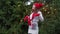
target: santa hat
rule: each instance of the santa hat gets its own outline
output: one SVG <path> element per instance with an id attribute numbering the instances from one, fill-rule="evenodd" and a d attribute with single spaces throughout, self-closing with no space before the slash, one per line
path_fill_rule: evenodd
<path id="1" fill-rule="evenodd" d="M 35 8 L 39 9 L 44 5 L 41 3 L 34 3 L 32 9 L 36 9 Z"/>

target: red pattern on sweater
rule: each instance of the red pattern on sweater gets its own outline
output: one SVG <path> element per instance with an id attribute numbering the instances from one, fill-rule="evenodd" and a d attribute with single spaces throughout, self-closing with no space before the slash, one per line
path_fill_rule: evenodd
<path id="1" fill-rule="evenodd" d="M 28 25 L 31 25 L 31 20 L 33 20 L 35 17 L 41 15 L 37 13 L 33 13 L 32 18 L 33 19 L 29 19 L 31 18 L 29 16 L 25 16 L 24 21 L 28 21 Z"/>

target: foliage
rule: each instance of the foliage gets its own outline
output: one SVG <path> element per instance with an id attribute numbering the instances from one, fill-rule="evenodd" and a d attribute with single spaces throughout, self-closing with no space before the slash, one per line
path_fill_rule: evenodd
<path id="1" fill-rule="evenodd" d="M 29 6 L 25 6 L 25 4 L 24 4 L 25 0 L 0 0 L 0 34 L 27 34 L 27 31 L 28 31 L 28 26 L 26 22 L 23 21 L 23 19 L 25 15 L 29 15 L 31 11 L 31 7 L 32 7 L 32 5 Z M 39 28 L 40 30 L 39 31 L 40 34 L 60 34 L 60 27 L 59 27 L 60 26 L 60 23 L 59 22 L 60 22 L 60 12 L 59 12 L 60 10 L 59 10 L 60 5 L 59 5 L 59 0 L 53 0 L 53 1 L 50 1 L 51 3 L 48 4 L 47 2 L 50 2 L 48 1 L 46 2 L 46 5 L 40 9 L 42 12 L 45 19 L 45 21 L 41 23 L 41 22 L 39 22 Z M 27 1 L 27 0 L 26 0 Z"/>

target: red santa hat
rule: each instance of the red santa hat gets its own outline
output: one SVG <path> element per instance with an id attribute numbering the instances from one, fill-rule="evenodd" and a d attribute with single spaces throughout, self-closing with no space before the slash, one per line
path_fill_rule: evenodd
<path id="1" fill-rule="evenodd" d="M 32 9 L 36 9 L 35 8 L 39 9 L 44 5 L 41 3 L 34 3 Z"/>

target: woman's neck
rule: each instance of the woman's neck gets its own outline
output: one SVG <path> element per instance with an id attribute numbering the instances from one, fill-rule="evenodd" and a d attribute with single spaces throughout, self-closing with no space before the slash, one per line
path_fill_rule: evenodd
<path id="1" fill-rule="evenodd" d="M 37 11 L 32 11 L 35 13 L 36 13 L 40 10 L 35 10 Z"/>

